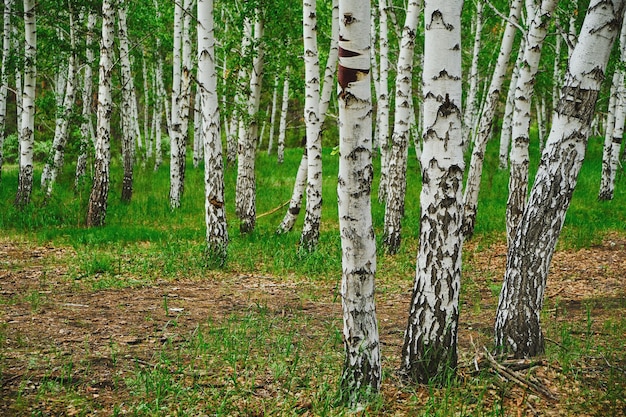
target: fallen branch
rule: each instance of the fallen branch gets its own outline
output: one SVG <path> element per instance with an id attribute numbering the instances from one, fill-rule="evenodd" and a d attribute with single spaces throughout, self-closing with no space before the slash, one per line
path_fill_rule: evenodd
<path id="1" fill-rule="evenodd" d="M 484 348 L 486 358 L 495 372 L 503 378 L 529 389 L 538 394 L 539 394 L 552 401 L 556 401 L 557 397 L 546 388 L 538 383 L 528 380 L 521 376 L 515 371 L 507 368 L 496 361 L 486 348 Z"/>
<path id="2" fill-rule="evenodd" d="M 256 219 L 258 219 L 272 214 L 278 211 L 284 207 L 288 204 L 289 204 L 290 200 L 288 200 L 279 206 L 269 211 L 256 216 Z"/>

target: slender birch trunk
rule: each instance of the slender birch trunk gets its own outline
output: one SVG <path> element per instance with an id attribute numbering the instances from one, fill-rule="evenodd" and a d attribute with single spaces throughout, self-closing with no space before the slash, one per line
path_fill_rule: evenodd
<path id="1" fill-rule="evenodd" d="M 278 84 L 278 77 L 276 74 L 274 81 L 274 85 L 272 97 L 271 111 L 270 120 L 270 129 L 268 143 L 268 148 L 267 152 L 268 156 L 271 155 L 272 150 L 273 146 L 275 126 L 275 121 L 277 106 Z"/>
<path id="2" fill-rule="evenodd" d="M 304 118 L 306 126 L 306 142 L 308 162 L 307 174 L 306 211 L 300 243 L 300 250 L 308 252 L 314 251 L 319 240 L 322 203 L 322 169 L 321 128 L 319 123 L 320 89 L 319 55 L 317 45 L 317 27 L 316 0 L 304 0 L 303 5 L 304 60 L 305 64 L 305 103 Z"/>
<path id="3" fill-rule="evenodd" d="M 452 1 L 443 3 L 427 0 L 425 4 L 425 40 L 423 77 L 424 111 L 424 145 L 421 163 L 423 182 L 420 198 L 421 204 L 420 239 L 414 288 L 402 353 L 401 374 L 410 379 L 422 383 L 436 382 L 443 383 L 450 374 L 455 372 L 457 361 L 457 335 L 463 235 L 461 231 L 462 221 L 462 185 L 464 169 L 461 103 L 462 88 L 461 63 L 461 18 L 462 0 Z"/>
<path id="4" fill-rule="evenodd" d="M 513 118 L 516 88 L 518 81 L 526 44 L 525 38 L 523 38 L 520 43 L 516 62 L 511 77 L 508 90 L 500 135 L 499 160 L 499 169 L 503 170 L 508 168 L 508 163 L 511 141 Z"/>
<path id="5" fill-rule="evenodd" d="M 258 114 L 261 92 L 263 64 L 263 47 L 261 43 L 263 32 L 263 21 L 259 10 L 257 10 L 254 28 L 254 43 L 257 49 L 254 55 L 249 85 L 250 91 L 247 104 L 246 127 L 241 120 L 238 147 L 238 171 L 236 189 L 236 213 L 240 220 L 240 230 L 243 234 L 252 232 L 256 224 L 256 179 L 255 168 L 256 146 L 258 139 Z"/>
<path id="6" fill-rule="evenodd" d="M 284 160 L 284 152 L 286 132 L 287 118 L 288 107 L 289 101 L 289 77 L 290 69 L 291 68 L 287 67 L 283 84 L 283 89 L 281 111 L 279 127 L 279 132 L 277 150 L 277 155 L 278 163 L 282 164 Z"/>
<path id="7" fill-rule="evenodd" d="M 471 140 L 470 135 L 473 131 L 473 127 L 478 113 L 478 106 L 477 99 L 479 75 L 478 70 L 478 62 L 481 49 L 481 45 L 483 22 L 483 13 L 484 3 L 481 1 L 476 1 L 476 11 L 474 16 L 475 28 L 473 43 L 473 52 L 469 80 L 470 87 L 467 96 L 464 118 L 464 137 L 468 144 Z"/>
<path id="8" fill-rule="evenodd" d="M 536 76 L 539 66 L 543 44 L 553 12 L 556 6 L 557 0 L 543 0 L 537 3 L 533 14 L 528 10 L 528 17 L 533 16 L 526 37 L 524 56 L 519 71 L 519 76 L 515 90 L 512 130 L 512 143 L 510 157 L 509 193 L 506 212 L 507 240 L 511 245 L 515 230 L 521 219 L 528 192 L 530 127 L 531 119 L 531 107 Z"/>
<path id="9" fill-rule="evenodd" d="M 373 175 L 372 155 L 370 47 L 369 24 L 370 4 L 354 0 L 339 0 L 340 25 L 338 78 L 339 86 L 339 114 L 340 154 L 338 184 L 339 223 L 342 246 L 342 281 L 341 286 L 344 346 L 346 354 L 341 384 L 346 402 L 355 407 L 363 398 L 363 394 L 369 391 L 379 391 L 381 381 L 381 362 L 379 336 L 376 316 L 375 297 L 376 246 L 371 213 L 371 191 Z"/>
<path id="10" fill-rule="evenodd" d="M 4 161 L 4 155 L 3 150 L 5 138 L 5 128 L 7 109 L 8 81 L 8 60 L 10 51 L 11 21 L 11 12 L 14 0 L 5 0 L 4 4 L 3 21 L 3 44 L 0 72 L 0 179 L 1 181 Z"/>
<path id="11" fill-rule="evenodd" d="M 100 47 L 99 80 L 98 93 L 97 124 L 93 183 L 89 201 L 87 217 L 87 227 L 103 226 L 106 218 L 108 193 L 110 185 L 110 161 L 111 157 L 110 146 L 112 102 L 111 90 L 112 72 L 113 68 L 115 12 L 116 0 L 103 0 L 102 11 L 102 37 Z"/>
<path id="12" fill-rule="evenodd" d="M 598 200 L 612 200 L 614 196 L 616 174 L 618 170 L 620 153 L 624 131 L 624 125 L 626 121 L 626 72 L 623 67 L 619 67 L 615 72 L 613 79 L 613 84 L 615 88 L 615 96 L 611 95 L 610 101 L 614 102 L 613 109 L 609 102 L 609 112 L 614 114 L 611 129 L 607 128 L 603 151 L 602 174 Z M 621 62 L 626 62 L 626 19 L 622 25 L 620 37 L 620 54 Z"/>
<path id="13" fill-rule="evenodd" d="M 374 89 L 375 99 L 379 98 L 380 84 L 380 73 L 377 58 L 378 52 L 376 49 L 376 43 L 378 39 L 378 33 L 376 24 L 377 10 L 374 6 L 371 10 L 370 23 L 371 45 L 371 53 L 370 53 L 372 80 Z M 374 122 L 373 141 L 372 146 L 375 153 L 379 148 L 380 150 L 381 144 L 379 138 L 378 128 L 379 120 L 379 113 L 377 110 Z M 385 164 L 381 157 L 381 176 L 386 174 L 382 174 L 383 168 Z"/>
<path id="14" fill-rule="evenodd" d="M 196 86 L 196 90 L 194 102 L 194 124 L 193 122 L 194 130 L 193 155 L 193 162 L 194 168 L 199 168 L 200 162 L 203 158 L 204 154 L 203 150 L 204 146 L 203 144 L 202 127 L 203 120 L 201 106 L 201 89 Z M 214 67 L 215 65 L 214 61 L 213 63 Z"/>
<path id="15" fill-rule="evenodd" d="M 303 198 L 306 189 L 307 179 L 308 163 L 307 150 L 305 146 L 299 167 L 297 173 L 293 191 L 292 192 L 292 196 L 289 203 L 289 207 L 283 219 L 276 232 L 278 234 L 286 233 L 292 230 L 295 223 L 300 212 Z"/>
<path id="16" fill-rule="evenodd" d="M 68 137 L 68 127 L 71 115 L 73 110 L 75 98 L 76 70 L 76 46 L 74 20 L 71 8 L 69 12 L 70 28 L 70 40 L 71 48 L 70 55 L 68 59 L 64 98 L 63 103 L 57 118 L 51 152 L 49 160 L 45 165 L 42 174 L 41 181 L 41 185 L 48 198 L 51 196 L 53 187 L 59 172 L 63 166 L 65 149 Z"/>
<path id="17" fill-rule="evenodd" d="M 184 159 L 185 153 L 181 148 L 182 128 L 181 110 L 182 90 L 182 60 L 183 12 L 183 3 L 175 2 L 174 23 L 173 62 L 172 61 L 173 70 L 171 104 L 171 119 L 169 132 L 170 138 L 170 207 L 173 209 L 180 207 L 180 202 L 182 189 L 181 166 L 181 159 Z"/>
<path id="18" fill-rule="evenodd" d="M 18 146 L 18 154 L 21 154 L 19 147 L 21 143 L 22 134 L 21 125 L 21 120 L 23 113 L 23 75 L 22 70 L 19 65 L 16 65 L 14 70 L 15 88 L 16 111 Z M 12 27 L 12 37 L 11 41 L 13 50 L 18 51 L 23 47 L 20 43 L 18 30 L 15 24 Z"/>
<path id="19" fill-rule="evenodd" d="M 137 138 L 134 122 L 134 111 L 133 107 L 136 102 L 134 99 L 133 90 L 134 89 L 131 70 L 130 52 L 127 28 L 127 3 L 123 0 L 119 0 L 118 13 L 118 30 L 120 61 L 120 68 L 122 87 L 122 103 L 121 107 L 122 133 L 122 150 L 123 168 L 124 172 L 122 186 L 121 200 L 127 203 L 131 201 L 133 192 L 133 174 L 134 152 L 134 145 Z"/>
<path id="20" fill-rule="evenodd" d="M 150 93 L 148 78 L 149 76 L 146 59 L 147 53 L 145 46 L 143 49 L 142 62 L 142 79 L 144 91 L 143 104 L 143 136 L 145 140 L 145 155 L 146 159 L 150 159 L 152 157 L 153 145 L 152 136 L 150 130 L 150 124 L 149 106 L 150 98 L 149 91 Z"/>
<path id="21" fill-rule="evenodd" d="M 20 209 L 29 204 L 31 196 L 33 184 L 34 123 L 35 109 L 36 69 L 37 42 L 36 29 L 36 18 L 35 14 L 36 4 L 36 0 L 24 0 L 23 4 L 24 8 L 25 41 L 24 68 L 24 84 L 22 94 L 22 111 L 20 128 L 21 132 L 20 137 L 20 150 L 19 181 L 15 204 Z"/>
<path id="22" fill-rule="evenodd" d="M 87 17 L 87 31 L 85 37 L 86 41 L 85 48 L 85 54 L 86 60 L 84 66 L 82 92 L 82 120 L 80 130 L 81 134 L 80 139 L 80 148 L 79 155 L 77 160 L 75 178 L 75 188 L 78 188 L 86 174 L 88 150 L 94 144 L 95 138 L 95 134 L 92 119 L 93 64 L 95 59 L 95 55 L 92 46 L 95 34 L 94 33 L 97 17 L 94 11 L 90 10 Z"/>
<path id="23" fill-rule="evenodd" d="M 222 143 L 220 133 L 220 120 L 218 104 L 219 100 L 217 92 L 217 75 L 215 61 L 215 47 L 213 9 L 213 0 L 198 0 L 198 24 L 197 28 L 198 46 L 198 88 L 201 100 L 202 127 L 201 134 L 204 150 L 205 166 L 204 170 L 205 192 L 205 209 L 206 235 L 209 257 L 219 265 L 224 263 L 227 255 L 228 237 L 224 197 L 224 169 L 222 155 Z"/>
<path id="24" fill-rule="evenodd" d="M 401 221 L 404 214 L 404 209 L 406 189 L 406 175 L 411 116 L 413 109 L 412 102 L 412 88 L 413 60 L 416 32 L 421 5 L 419 0 L 411 0 L 408 4 L 405 23 L 402 34 L 400 53 L 397 65 L 395 88 L 395 108 L 393 134 L 387 151 L 388 167 L 388 183 L 386 189 L 386 206 L 384 222 L 383 246 L 388 254 L 395 254 L 399 250 L 401 239 Z"/>
<path id="25" fill-rule="evenodd" d="M 163 78 L 163 63 L 159 52 L 156 53 L 159 53 L 156 69 L 155 81 L 156 87 L 156 101 L 155 105 L 156 109 L 155 136 L 155 160 L 154 171 L 158 170 L 163 161 L 162 142 L 162 128 L 163 114 L 165 111 L 165 118 L 169 133 L 169 124 L 170 118 L 167 109 L 168 102 L 164 87 Z"/>
<path id="26" fill-rule="evenodd" d="M 381 154 L 381 171 L 379 183 L 378 194 L 379 202 L 388 202 L 390 167 L 390 148 L 391 146 L 389 132 L 389 113 L 390 109 L 388 80 L 389 76 L 389 49 L 387 8 L 388 10 L 387 0 L 379 0 L 379 57 L 380 61 L 379 65 L 379 86 L 377 100 L 377 119 L 378 139 L 380 144 Z"/>
<path id="27" fill-rule="evenodd" d="M 621 26 L 625 4 L 625 0 L 591 0 L 577 44 L 570 58 L 560 100 L 555 110 L 551 131 L 545 147 L 529 199 L 507 255 L 507 265 L 495 323 L 495 346 L 519 358 L 538 355 L 544 351 L 544 340 L 540 324 L 540 319 L 549 267 L 584 157 L 595 106 L 613 43 Z"/>
<path id="28" fill-rule="evenodd" d="M 509 15 L 509 21 L 506 26 L 498 58 L 479 123 L 479 129 L 475 137 L 474 143 L 466 185 L 464 197 L 464 219 L 463 232 L 466 238 L 472 237 L 475 225 L 476 214 L 486 146 L 490 136 L 493 122 L 499 101 L 500 93 L 504 81 L 507 75 L 507 68 L 515 36 L 516 24 L 519 20 L 521 9 L 521 0 L 512 0 Z"/>
<path id="29" fill-rule="evenodd" d="M 180 113 L 181 127 L 181 133 L 179 137 L 179 154 L 178 165 L 180 181 L 179 185 L 180 189 L 179 194 L 181 199 L 184 191 L 186 164 L 187 145 L 189 141 L 189 121 L 191 105 L 192 60 L 191 58 L 192 50 L 190 33 L 191 25 L 192 10 L 195 0 L 184 0 L 184 4 L 182 42 L 182 55 L 181 96 L 178 109 Z"/>

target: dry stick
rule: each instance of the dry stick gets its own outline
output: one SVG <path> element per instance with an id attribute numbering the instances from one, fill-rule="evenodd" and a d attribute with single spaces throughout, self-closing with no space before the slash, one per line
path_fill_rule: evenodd
<path id="1" fill-rule="evenodd" d="M 526 380 L 520 376 L 514 371 L 508 369 L 497 362 L 485 347 L 484 349 L 487 359 L 496 373 L 502 377 L 519 385 L 530 389 L 536 393 L 541 395 L 550 400 L 555 401 L 557 400 L 556 396 L 553 394 L 546 388 L 538 384 L 528 380 Z"/>
<path id="2" fill-rule="evenodd" d="M 289 204 L 290 200 L 287 200 L 287 201 L 283 203 L 279 206 L 269 211 L 256 216 L 256 219 L 258 219 L 272 214 L 278 211 L 284 207 L 288 204 Z"/>

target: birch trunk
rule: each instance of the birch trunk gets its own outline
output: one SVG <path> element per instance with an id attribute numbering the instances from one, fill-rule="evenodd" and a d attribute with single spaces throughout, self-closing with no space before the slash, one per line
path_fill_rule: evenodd
<path id="1" fill-rule="evenodd" d="M 512 130 L 512 144 L 510 154 L 510 164 L 509 193 L 506 214 L 507 236 L 508 243 L 511 244 L 516 228 L 520 221 L 524 208 L 528 191 L 530 126 L 531 120 L 531 107 L 536 76 L 539 66 L 543 45 L 551 18 L 552 13 L 556 6 L 557 0 L 544 0 L 538 3 L 528 30 L 526 38 L 524 56 L 519 71 L 519 76 L 515 90 Z M 528 10 L 528 15 L 531 16 L 531 10 Z"/>
<path id="2" fill-rule="evenodd" d="M 477 118 L 478 110 L 477 98 L 479 77 L 478 68 L 478 62 L 481 49 L 481 45 L 483 22 L 483 10 L 484 6 L 482 1 L 476 1 L 475 27 L 473 46 L 473 53 L 469 79 L 470 85 L 467 97 L 464 118 L 464 137 L 467 142 L 471 141 L 470 135 L 473 131 L 473 127 Z"/>
<path id="3" fill-rule="evenodd" d="M 102 37 L 100 47 L 99 80 L 98 93 L 97 124 L 94 169 L 94 177 L 89 201 L 87 217 L 87 227 L 103 226 L 106 218 L 110 173 L 109 169 L 111 156 L 110 149 L 111 121 L 112 105 L 111 87 L 113 65 L 115 13 L 116 0 L 103 0 L 102 11 Z"/>
<path id="4" fill-rule="evenodd" d="M 130 202 L 132 198 L 133 188 L 133 177 L 134 145 L 137 138 L 134 122 L 133 108 L 135 103 L 133 92 L 134 87 L 132 77 L 131 68 L 130 53 L 127 30 L 127 3 L 123 0 L 118 0 L 118 31 L 120 58 L 120 65 L 122 97 L 121 111 L 122 127 L 122 150 L 123 168 L 124 172 L 123 177 L 121 199 L 124 202 Z"/>
<path id="5" fill-rule="evenodd" d="M 338 184 L 339 225 L 342 245 L 342 279 L 341 288 L 343 319 L 343 338 L 346 355 L 341 383 L 346 401 L 354 408 L 368 391 L 379 391 L 381 379 L 381 366 L 380 347 L 375 304 L 376 246 L 371 213 L 371 191 L 373 175 L 372 157 L 370 47 L 369 25 L 370 5 L 356 0 L 339 0 L 340 25 L 338 78 L 340 153 Z"/>
<path id="6" fill-rule="evenodd" d="M 24 8 L 25 41 L 24 68 L 24 84 L 22 94 L 22 111 L 20 127 L 21 132 L 20 137 L 20 155 L 18 188 L 15 201 L 15 205 L 20 209 L 26 206 L 30 201 L 33 184 L 33 159 L 34 137 L 35 98 L 36 82 L 36 59 L 37 51 L 36 18 L 35 16 L 36 0 L 24 0 L 23 4 Z"/>
<path id="7" fill-rule="evenodd" d="M 390 167 L 390 148 L 391 146 L 389 134 L 389 113 L 390 109 L 388 80 L 389 76 L 389 42 L 388 37 L 387 0 L 379 0 L 379 55 L 380 59 L 379 68 L 379 86 L 377 100 L 377 119 L 378 139 L 380 144 L 381 154 L 381 172 L 379 184 L 378 195 L 379 202 L 388 202 Z"/>
<path id="8" fill-rule="evenodd" d="M 203 119 L 201 107 L 201 89 L 197 86 L 194 102 L 194 124 L 193 122 L 194 130 L 193 155 L 193 162 L 194 168 L 198 168 L 202 159 L 204 154 L 203 149 L 204 148 L 202 132 L 202 127 Z M 213 62 L 213 66 L 215 66 L 215 62 Z M 204 5 L 203 7 L 209 7 Z M 200 57 L 200 50 L 199 55 Z"/>
<path id="9" fill-rule="evenodd" d="M 146 148 L 145 155 L 147 159 L 150 159 L 152 155 L 152 150 L 153 144 L 150 129 L 149 108 L 148 104 L 150 100 L 149 97 L 148 72 L 146 60 L 147 52 L 144 46 L 142 58 L 142 78 L 144 91 L 143 116 L 143 136 L 145 140 L 145 146 Z"/>
<path id="10" fill-rule="evenodd" d="M 278 234 L 282 234 L 291 231 L 295 223 L 300 212 L 303 198 L 307 182 L 308 160 L 306 147 L 305 147 L 297 173 L 293 191 L 292 192 L 292 196 L 289 203 L 289 207 L 283 219 L 276 232 Z"/>
<path id="11" fill-rule="evenodd" d="M 277 150 L 277 159 L 279 164 L 282 164 L 284 160 L 284 152 L 286 132 L 287 116 L 289 100 L 289 74 L 291 68 L 287 67 L 283 84 L 283 90 L 281 111 L 279 127 L 279 132 Z"/>
<path id="12" fill-rule="evenodd" d="M 413 60 L 416 33 L 419 15 L 421 11 L 420 0 L 411 0 L 408 4 L 405 23 L 402 33 L 400 52 L 397 65 L 395 88 L 395 103 L 394 126 L 391 141 L 388 147 L 387 157 L 388 161 L 388 183 L 386 189 L 386 206 L 384 222 L 383 246 L 388 254 L 395 254 L 399 250 L 401 239 L 401 221 L 404 214 L 404 209 L 406 189 L 406 172 L 410 131 L 411 115 L 413 108 L 411 101 L 413 97 L 412 92 Z"/>
<path id="13" fill-rule="evenodd" d="M 521 8 L 521 0 L 511 0 L 509 19 L 504 32 L 497 62 L 487 94 L 486 99 L 475 138 L 466 185 L 464 196 L 464 215 L 463 234 L 467 239 L 473 235 L 476 218 L 476 214 L 486 146 L 490 136 L 493 122 L 499 101 L 500 93 L 504 81 L 507 75 L 507 68 L 515 36 L 516 24 L 519 20 Z"/>
<path id="14" fill-rule="evenodd" d="M 519 46 L 518 54 L 509 85 L 507 95 L 500 136 L 499 161 L 499 169 L 503 170 L 508 168 L 508 161 L 510 149 L 512 130 L 514 107 L 516 88 L 518 81 L 526 44 L 526 40 L 522 39 Z"/>
<path id="15" fill-rule="evenodd" d="M 70 29 L 70 38 L 71 48 L 70 55 L 68 59 L 64 96 L 62 105 L 56 121 L 55 130 L 49 161 L 44 166 L 41 179 L 41 184 L 42 188 L 45 192 L 47 199 L 51 196 L 53 187 L 59 172 L 63 166 L 65 149 L 68 137 L 68 127 L 74 104 L 75 98 L 76 70 L 76 47 L 74 21 L 71 10 L 69 11 Z"/>
<path id="16" fill-rule="evenodd" d="M 182 127 L 181 113 L 182 87 L 182 56 L 183 6 L 180 2 L 175 2 L 174 23 L 173 62 L 172 60 L 173 71 L 171 105 L 170 140 L 170 207 L 174 209 L 179 207 L 180 203 L 182 187 L 182 181 L 180 169 L 181 161 L 184 157 L 185 151 L 181 149 Z"/>
<path id="17" fill-rule="evenodd" d="M 0 180 L 1 180 L 4 161 L 4 155 L 3 150 L 5 138 L 5 128 L 7 109 L 8 81 L 8 61 L 10 50 L 11 20 L 11 11 L 14 0 L 5 0 L 3 16 L 3 44 L 0 72 Z"/>
<path id="18" fill-rule="evenodd" d="M 308 252 L 314 251 L 319 240 L 322 203 L 322 165 L 321 132 L 319 121 L 320 93 L 320 81 L 319 58 L 317 43 L 317 27 L 316 0 L 304 0 L 303 7 L 304 60 L 305 64 L 305 101 L 304 118 L 306 126 L 306 141 L 308 162 L 307 175 L 307 195 L 306 211 L 300 243 L 300 250 Z"/>
<path id="19" fill-rule="evenodd" d="M 179 137 L 179 154 L 178 165 L 180 181 L 180 188 L 179 194 L 181 198 L 184 191 L 184 184 L 185 178 L 187 145 L 189 141 L 189 121 L 191 105 L 191 99 L 192 61 L 191 57 L 192 51 L 190 34 L 191 24 L 192 10 L 195 0 L 184 0 L 182 44 L 182 56 L 181 95 L 178 109 L 180 113 L 181 127 L 181 133 Z"/>
<path id="20" fill-rule="evenodd" d="M 95 55 L 92 46 L 94 38 L 94 30 L 97 18 L 96 13 L 90 10 L 87 17 L 87 31 L 85 37 L 86 41 L 85 48 L 85 54 L 86 60 L 84 65 L 82 93 L 82 120 L 80 130 L 81 134 L 80 141 L 80 150 L 76 166 L 75 183 L 75 187 L 78 188 L 86 174 L 88 150 L 95 142 L 95 134 L 92 121 L 92 116 L 93 64 L 95 59 Z"/>
<path id="21" fill-rule="evenodd" d="M 560 99 L 553 116 L 552 128 L 544 150 L 532 190 L 512 245 L 508 249 L 506 270 L 495 322 L 495 346 L 518 357 L 527 357 L 541 354 L 545 348 L 540 323 L 540 314 L 543 303 L 548 270 L 584 157 L 591 121 L 613 42 L 621 26 L 625 4 L 625 0 L 591 0 L 578 41 L 570 59 Z"/>
<path id="22" fill-rule="evenodd" d="M 275 121 L 277 106 L 278 84 L 278 76 L 275 76 L 274 83 L 274 87 L 273 91 L 271 108 L 270 123 L 270 129 L 268 143 L 268 148 L 267 152 L 268 156 L 271 155 L 272 150 L 273 146 L 275 126 Z"/>
<path id="23" fill-rule="evenodd" d="M 461 18 L 462 0 L 440 3 L 428 0 L 425 3 L 425 52 L 423 73 L 424 103 L 424 144 L 421 163 L 423 182 L 420 198 L 421 203 L 420 238 L 415 281 L 407 329 L 405 333 L 401 364 L 401 374 L 410 379 L 422 383 L 436 382 L 443 383 L 449 375 L 455 371 L 457 363 L 457 332 L 459 312 L 459 296 L 461 272 L 462 232 L 462 185 L 464 169 L 461 105 L 462 86 L 461 67 Z"/>
<path id="24" fill-rule="evenodd" d="M 198 24 L 197 28 L 198 44 L 198 81 L 201 100 L 202 127 L 201 134 L 204 150 L 205 165 L 204 170 L 205 192 L 205 209 L 206 235 L 209 257 L 221 265 L 225 262 L 227 254 L 228 237 L 224 199 L 224 171 L 222 155 L 222 143 L 220 133 L 220 121 L 218 105 L 217 82 L 217 75 L 215 61 L 215 41 L 214 37 L 213 0 L 198 0 Z"/>
<path id="25" fill-rule="evenodd" d="M 598 200 L 612 200 L 614 196 L 616 174 L 619 166 L 619 159 L 626 118 L 626 73 L 623 67 L 619 67 L 615 72 L 613 79 L 613 84 L 615 87 L 615 96 L 611 96 L 610 101 L 614 101 L 614 106 L 609 105 L 609 112 L 614 114 L 611 128 L 606 130 L 603 152 L 602 172 L 600 188 Z M 620 37 L 620 56 L 621 62 L 626 62 L 626 21 L 623 21 Z"/>
<path id="26" fill-rule="evenodd" d="M 256 143 L 258 139 L 258 113 L 260 101 L 263 64 L 263 48 L 261 44 L 263 33 L 263 21 L 257 9 L 254 30 L 254 43 L 258 49 L 254 55 L 249 85 L 250 91 L 247 104 L 246 126 L 242 128 L 242 121 L 240 121 L 240 129 L 238 147 L 238 171 L 236 189 L 236 212 L 240 220 L 240 231 L 244 234 L 252 232 L 256 224 L 256 180 L 255 169 Z"/>

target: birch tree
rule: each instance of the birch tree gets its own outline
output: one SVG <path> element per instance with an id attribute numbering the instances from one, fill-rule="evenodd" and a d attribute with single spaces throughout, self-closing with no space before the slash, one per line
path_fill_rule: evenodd
<path id="1" fill-rule="evenodd" d="M 516 230 L 514 239 L 507 252 L 507 264 L 495 322 L 495 345 L 519 358 L 540 355 L 544 350 L 544 340 L 540 324 L 540 318 L 549 267 L 584 157 L 595 106 L 613 43 L 622 24 L 625 0 L 591 0 L 578 40 L 570 58 L 559 102 L 553 115 L 552 127 L 546 143 L 532 189 L 520 223 Z"/>
<path id="2" fill-rule="evenodd" d="M 283 84 L 283 91 L 282 98 L 281 111 L 279 125 L 279 132 L 277 148 L 277 159 L 279 164 L 282 164 L 284 160 L 284 151 L 286 134 L 287 124 L 287 117 L 289 101 L 289 96 L 290 82 L 289 84 L 290 67 L 288 66 L 285 72 Z"/>
<path id="3" fill-rule="evenodd" d="M 97 123 L 94 168 L 94 177 L 88 205 L 87 222 L 88 227 L 104 225 L 106 217 L 108 194 L 110 186 L 110 164 L 111 154 L 110 150 L 111 128 L 112 98 L 111 93 L 112 87 L 111 83 L 112 79 L 115 15 L 116 0 L 103 0 L 102 9 L 102 35 L 100 46 L 99 79 L 98 92 Z"/>
<path id="4" fill-rule="evenodd" d="M 464 196 L 464 224 L 463 228 L 465 237 L 471 237 L 474 230 L 484 158 L 487 143 L 490 136 L 493 122 L 497 108 L 503 83 L 507 75 L 507 69 L 515 35 L 516 27 L 519 20 L 521 9 L 521 0 L 512 0 L 507 24 L 504 32 L 498 57 L 479 122 L 479 127 L 474 140 L 474 146 L 471 157 Z"/>
<path id="5" fill-rule="evenodd" d="M 427 0 L 424 7 L 425 27 L 425 39 L 423 77 L 424 140 L 421 160 L 422 176 L 420 238 L 415 279 L 407 329 L 404 338 L 400 372 L 407 378 L 422 383 L 441 382 L 457 368 L 457 335 L 461 270 L 462 234 L 462 187 L 464 168 L 461 105 L 461 18 L 462 0 L 439 2 Z"/>
<path id="6" fill-rule="evenodd" d="M 204 147 L 204 155 L 205 207 L 206 237 L 209 256 L 215 260 L 221 265 L 225 262 L 227 253 L 228 237 L 224 199 L 224 186 L 222 150 L 222 145 L 220 133 L 220 121 L 218 105 L 217 82 L 217 75 L 215 61 L 215 40 L 214 35 L 213 0 L 198 0 L 198 21 L 197 26 L 198 48 L 198 72 L 199 92 L 202 102 L 201 106 L 202 124 L 201 134 Z"/>
<path id="7" fill-rule="evenodd" d="M 524 55 L 519 70 L 519 74 L 515 89 L 512 130 L 511 136 L 512 142 L 510 157 L 509 193 L 506 213 L 507 237 L 510 244 L 515 230 L 519 223 L 524 207 L 528 191 L 530 127 L 531 117 L 531 105 L 534 92 L 535 81 L 544 42 L 553 11 L 556 6 L 557 0 L 544 0 L 534 5 L 534 10 L 527 10 L 527 14 L 531 20 L 526 37 Z"/>
<path id="8" fill-rule="evenodd" d="M 465 107 L 464 120 L 464 137 L 468 140 L 475 124 L 478 113 L 477 92 L 478 94 L 479 70 L 478 65 L 481 46 L 483 22 L 483 13 L 484 3 L 481 0 L 475 1 L 476 8 L 474 16 L 474 30 L 473 51 L 472 60 L 469 77 L 469 88 Z"/>
<path id="9" fill-rule="evenodd" d="M 322 203 L 322 179 L 321 128 L 319 123 L 320 89 L 319 55 L 317 45 L 317 25 L 316 0 L 303 0 L 303 25 L 304 47 L 305 77 L 305 103 L 304 116 L 306 127 L 306 140 L 308 167 L 307 166 L 306 213 L 300 243 L 300 249 L 304 251 L 312 251 L 316 248 L 319 238 Z"/>
<path id="10" fill-rule="evenodd" d="M 1 180 L 4 161 L 4 154 L 3 150 L 5 138 L 5 128 L 7 112 L 8 79 L 8 60 L 10 51 L 11 21 L 11 11 L 14 0 L 5 0 L 4 4 L 3 19 L 3 28 L 2 55 L 0 71 L 0 180 Z"/>
<path id="11" fill-rule="evenodd" d="M 274 83 L 272 98 L 271 110 L 270 119 L 270 129 L 268 141 L 268 148 L 267 152 L 269 156 L 272 151 L 274 138 L 275 126 L 275 120 L 277 107 L 278 85 L 278 76 L 275 76 Z"/>
<path id="12" fill-rule="evenodd" d="M 379 202 L 383 202 L 387 201 L 389 170 L 389 154 L 390 150 L 389 123 L 389 113 L 390 109 L 388 80 L 389 76 L 389 39 L 388 35 L 387 0 L 379 0 L 379 63 L 379 80 L 377 94 L 377 129 L 381 153 L 381 170 L 378 193 Z"/>
<path id="13" fill-rule="evenodd" d="M 612 200 L 614 195 L 615 181 L 616 176 L 620 163 L 619 158 L 626 119 L 626 70 L 622 67 L 615 69 L 615 74 L 613 78 L 613 87 L 615 94 L 610 96 L 610 101 L 614 101 L 613 106 L 609 105 L 609 113 L 613 114 L 611 122 L 611 126 L 606 128 L 603 152 L 602 173 L 601 178 L 600 189 L 598 197 L 599 200 Z M 626 62 L 626 19 L 622 25 L 620 37 L 620 59 L 622 63 Z"/>
<path id="14" fill-rule="evenodd" d="M 74 23 L 74 19 L 71 8 L 69 9 L 70 52 L 67 65 L 67 72 L 65 84 L 65 90 L 63 98 L 62 105 L 59 109 L 55 127 L 55 132 L 52 144 L 51 154 L 48 161 L 45 165 L 42 174 L 41 181 L 41 185 L 47 197 L 51 197 L 53 185 L 56 181 L 57 175 L 63 166 L 65 149 L 68 138 L 68 127 L 74 106 L 75 96 L 76 72 L 76 44 Z"/>
<path id="15" fill-rule="evenodd" d="M 22 99 L 22 111 L 20 125 L 20 150 L 18 187 L 15 204 L 18 208 L 22 208 L 30 202 L 33 184 L 33 160 L 34 138 L 36 75 L 37 39 L 36 24 L 36 0 L 23 0 L 25 37 L 24 68 Z"/>
<path id="16" fill-rule="evenodd" d="M 370 43 L 369 27 L 370 3 L 356 0 L 339 0 L 340 25 L 339 30 L 339 54 L 338 77 L 340 153 L 338 183 L 339 224 L 342 246 L 342 279 L 341 288 L 343 319 L 343 339 L 346 354 L 341 384 L 348 403 L 355 407 L 361 400 L 363 392 L 379 390 L 381 379 L 380 347 L 375 305 L 376 246 L 371 213 L 371 192 L 373 173 L 372 161 Z"/>
<path id="17" fill-rule="evenodd" d="M 174 23 L 174 36 L 172 66 L 173 67 L 171 105 L 170 138 L 170 204 L 171 208 L 179 208 L 182 190 L 181 165 L 181 161 L 185 156 L 185 150 L 181 149 L 182 129 L 181 101 L 182 99 L 182 58 L 183 4 L 180 2 L 175 2 Z"/>

